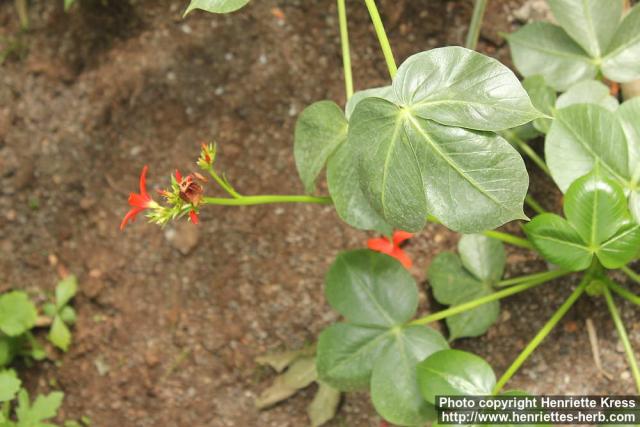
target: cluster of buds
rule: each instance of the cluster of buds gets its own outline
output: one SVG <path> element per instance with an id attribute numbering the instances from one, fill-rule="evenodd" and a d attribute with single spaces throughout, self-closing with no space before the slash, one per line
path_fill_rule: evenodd
<path id="1" fill-rule="evenodd" d="M 177 169 L 171 177 L 171 188 L 158 191 L 159 195 L 165 200 L 166 204 L 162 205 L 154 200 L 149 194 L 146 187 L 146 177 L 148 170 L 148 166 L 144 166 L 139 181 L 140 194 L 131 193 L 128 201 L 131 208 L 124 217 L 120 225 L 122 231 L 128 223 L 134 221 L 137 215 L 146 210 L 146 215 L 150 221 L 164 226 L 170 221 L 187 215 L 193 224 L 199 224 L 198 210 L 204 195 L 204 189 L 203 184 L 207 183 L 207 178 L 196 172 L 183 176 Z M 215 159 L 215 146 L 203 144 L 200 157 L 197 163 L 202 169 L 211 170 Z"/>

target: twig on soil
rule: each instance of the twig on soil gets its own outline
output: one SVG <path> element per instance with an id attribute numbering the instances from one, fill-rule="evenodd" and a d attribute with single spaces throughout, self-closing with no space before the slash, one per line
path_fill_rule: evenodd
<path id="1" fill-rule="evenodd" d="M 595 365 L 599 372 L 609 380 L 613 380 L 613 376 L 609 372 L 605 371 L 602 365 L 599 349 L 599 346 L 597 334 L 595 327 L 591 318 L 586 319 L 586 325 L 590 343 L 593 357 Z"/>

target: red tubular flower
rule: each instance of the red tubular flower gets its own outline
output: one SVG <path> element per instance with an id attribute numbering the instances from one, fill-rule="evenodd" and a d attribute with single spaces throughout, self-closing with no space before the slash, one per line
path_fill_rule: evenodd
<path id="1" fill-rule="evenodd" d="M 120 225 L 120 229 L 123 230 L 128 223 L 134 221 L 137 214 L 155 205 L 155 203 L 148 193 L 146 187 L 146 176 L 149 166 L 145 165 L 142 170 L 140 177 L 139 184 L 140 194 L 130 193 L 128 202 L 131 207 L 123 219 Z"/>
<path id="2" fill-rule="evenodd" d="M 404 267 L 408 269 L 412 267 L 412 261 L 406 253 L 400 248 L 400 244 L 413 236 L 411 233 L 399 230 L 394 232 L 391 240 L 385 237 L 375 238 L 367 240 L 367 245 L 369 249 L 383 253 L 396 258 Z"/>

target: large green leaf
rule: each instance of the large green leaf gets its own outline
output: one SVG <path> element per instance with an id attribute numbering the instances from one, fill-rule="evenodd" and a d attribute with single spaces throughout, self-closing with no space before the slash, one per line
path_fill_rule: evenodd
<path id="1" fill-rule="evenodd" d="M 319 101 L 307 107 L 300 115 L 296 123 L 294 142 L 294 155 L 297 169 L 307 193 L 312 193 L 315 189 L 315 181 L 326 164 L 327 160 L 340 144 L 346 140 L 348 124 L 340 107 L 332 101 Z"/>
<path id="2" fill-rule="evenodd" d="M 556 91 L 546 84 L 544 76 L 539 75 L 536 75 L 525 78 L 522 82 L 523 86 L 529 95 L 535 108 L 549 116 L 554 116 L 554 107 L 556 103 Z M 533 125 L 539 132 L 547 133 L 551 124 L 551 119 L 547 118 L 540 118 L 533 121 Z"/>
<path id="3" fill-rule="evenodd" d="M 569 270 L 576 271 L 584 270 L 591 265 L 593 254 L 589 247 L 587 247 L 576 230 L 572 227 L 570 223 L 563 218 L 554 214 L 546 213 L 534 217 L 532 221 L 524 225 L 524 229 L 529 239 L 538 251 L 542 254 L 544 258 L 553 263 Z"/>
<path id="4" fill-rule="evenodd" d="M 238 10 L 248 4 L 250 0 L 192 0 L 184 14 L 185 16 L 193 10 L 196 9 L 200 9 L 212 13 L 229 13 Z"/>
<path id="5" fill-rule="evenodd" d="M 392 85 L 387 85 L 389 86 L 378 87 L 367 89 L 361 91 L 355 92 L 351 98 L 347 102 L 345 108 L 345 113 L 348 120 L 359 102 L 366 98 L 375 97 L 385 99 L 394 103 L 395 97 Z"/>
<path id="6" fill-rule="evenodd" d="M 435 396 L 459 396 L 490 395 L 496 382 L 495 374 L 487 362 L 473 354 L 458 350 L 443 350 L 433 354 L 418 364 L 418 380 L 423 397 L 430 403 L 437 404 Z"/>
<path id="7" fill-rule="evenodd" d="M 397 101 L 404 115 L 433 120 L 442 124 L 470 129 L 496 131 L 514 127 L 528 122 L 541 116 L 533 106 L 526 92 L 513 72 L 495 59 L 461 47 L 445 47 L 416 54 L 407 59 L 400 67 L 393 81 L 393 87 Z"/>
<path id="8" fill-rule="evenodd" d="M 344 391 L 363 389 L 368 387 L 374 363 L 386 348 L 390 345 L 394 338 L 393 330 L 355 325 L 348 323 L 336 323 L 323 330 L 318 339 L 317 354 L 317 370 L 319 379 L 337 389 Z"/>
<path id="9" fill-rule="evenodd" d="M 4 402 L 8 401 L 13 400 L 19 390 L 21 386 L 21 381 L 17 376 L 15 370 L 0 370 L 0 402 Z"/>
<path id="10" fill-rule="evenodd" d="M 640 61 L 637 60 L 640 56 L 640 24 L 640 5 L 636 5 L 620 24 L 610 44 L 607 52 L 602 61 L 601 67 L 604 75 L 611 80 L 621 82 L 629 82 L 640 78 Z"/>
<path id="11" fill-rule="evenodd" d="M 330 305 L 350 322 L 360 325 L 369 326 L 391 327 L 408 321 L 416 312 L 418 303 L 418 291 L 414 280 L 410 274 L 397 260 L 384 254 L 368 250 L 358 250 L 340 253 L 330 268 L 326 278 L 325 295 Z"/>
<path id="12" fill-rule="evenodd" d="M 555 18 L 565 31 L 593 57 L 601 57 L 609 45 L 622 15 L 623 0 L 549 0 L 549 4 Z"/>
<path id="13" fill-rule="evenodd" d="M 0 331 L 10 336 L 17 336 L 29 330 L 34 326 L 37 316 L 37 312 L 35 307 L 25 292 L 14 291 L 0 295 Z"/>
<path id="14" fill-rule="evenodd" d="M 563 192 L 567 190 L 573 181 L 591 171 L 597 161 L 600 165 L 602 172 L 627 187 L 629 179 L 628 150 L 623 128 L 615 114 L 598 105 L 590 104 L 579 104 L 558 110 L 545 143 L 545 153 L 548 166 L 555 181 Z"/>
<path id="15" fill-rule="evenodd" d="M 373 208 L 361 189 L 359 178 L 359 164 L 360 154 L 359 147 L 348 141 L 340 145 L 329 159 L 327 166 L 327 180 L 329 192 L 331 196 L 337 213 L 343 221 L 356 228 L 366 230 L 376 230 L 384 234 L 391 234 L 392 228 Z"/>
<path id="16" fill-rule="evenodd" d="M 494 228 L 514 219 L 526 218 L 521 207 L 529 183 L 523 160 L 512 146 L 496 135 L 447 126 L 416 116 L 409 108 L 400 108 L 389 102 L 378 98 L 368 98 L 358 104 L 350 120 L 348 143 L 357 146 L 362 156 L 360 167 L 360 182 L 366 196 L 375 210 L 393 227 L 409 231 L 419 231 L 424 225 L 428 214 L 434 215 L 451 229 L 462 232 L 475 232 Z"/>
<path id="17" fill-rule="evenodd" d="M 525 225 L 525 231 L 534 245 L 546 259 L 567 269 L 575 271 L 583 270 L 590 266 L 594 253 L 606 268 L 618 268 L 629 262 L 637 255 L 640 244 L 640 226 L 632 221 L 622 188 L 613 180 L 602 177 L 597 170 L 574 182 L 567 191 L 564 209 L 567 220 L 553 214 L 538 215 L 533 221 Z"/>
<path id="18" fill-rule="evenodd" d="M 614 111 L 618 108 L 619 104 L 617 99 L 610 95 L 610 89 L 604 84 L 595 80 L 586 80 L 571 86 L 567 91 L 558 97 L 556 104 L 556 108 L 561 109 L 571 105 L 587 103 L 600 105 L 610 111 Z"/>
<path id="19" fill-rule="evenodd" d="M 595 78 L 597 71 L 597 66 L 595 61 L 577 44 L 573 41 L 561 27 L 545 22 L 534 22 L 523 27 L 507 37 L 511 49 L 513 60 L 518 70 L 526 77 L 537 75 L 542 75 L 548 84 L 557 90 L 562 91 L 578 81 Z"/>
<path id="20" fill-rule="evenodd" d="M 412 426 L 421 425 L 436 418 L 435 408 L 421 397 L 417 379 L 417 364 L 435 352 L 449 348 L 448 344 L 440 334 L 434 330 L 423 326 L 412 326 L 403 329 L 397 333 L 392 343 L 377 360 L 374 366 L 371 379 L 371 397 L 373 404 L 377 411 L 384 419 L 397 425 L 406 426 Z"/>
<path id="21" fill-rule="evenodd" d="M 499 241 L 479 234 L 472 234 L 462 236 L 458 244 L 458 250 L 464 267 L 477 278 L 484 281 L 493 282 L 498 281 L 503 275 L 506 262 L 506 255 L 503 244 Z"/>

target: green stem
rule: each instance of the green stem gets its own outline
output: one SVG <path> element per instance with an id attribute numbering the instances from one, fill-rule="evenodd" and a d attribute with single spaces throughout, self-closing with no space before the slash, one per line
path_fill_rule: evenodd
<path id="1" fill-rule="evenodd" d="M 26 0 L 15 0 L 15 5 L 18 15 L 21 27 L 24 30 L 28 30 L 29 26 L 28 5 Z"/>
<path id="2" fill-rule="evenodd" d="M 469 49 L 475 50 L 476 49 L 485 12 L 488 0 L 475 0 L 474 8 L 472 18 L 467 35 L 466 40 L 465 46 Z"/>
<path id="3" fill-rule="evenodd" d="M 489 230 L 481 233 L 487 237 L 502 241 L 513 245 L 527 249 L 534 249 L 533 245 L 527 240 L 510 234 L 493 230 Z M 432 215 L 428 215 L 427 218 L 428 221 L 438 224 L 443 224 L 436 217 Z"/>
<path id="4" fill-rule="evenodd" d="M 509 279 L 502 280 L 497 283 L 495 287 L 505 287 L 514 285 L 519 284 L 525 282 L 537 281 L 538 280 L 549 281 L 562 276 L 570 273 L 564 270 L 552 270 L 554 271 L 549 271 L 527 275 Z"/>
<path id="5" fill-rule="evenodd" d="M 579 285 L 551 317 L 538 333 L 529 343 L 498 381 L 493 390 L 494 395 L 498 394 L 506 384 L 533 352 L 548 335 L 582 294 L 585 290 L 591 279 L 591 275 L 586 273 Z"/>
<path id="6" fill-rule="evenodd" d="M 527 195 L 525 198 L 525 203 L 530 207 L 537 213 L 539 214 L 543 214 L 547 212 L 531 195 Z"/>
<path id="7" fill-rule="evenodd" d="M 640 393 L 640 372 L 634 352 L 632 348 L 625 328 L 609 289 L 608 287 L 604 287 L 604 295 L 612 318 L 616 327 L 620 339 L 622 343 L 627 357 L 628 363 L 634 378 L 638 392 Z"/>
<path id="8" fill-rule="evenodd" d="M 236 192 L 234 188 L 227 182 L 219 176 L 215 170 L 211 167 L 207 170 L 212 177 L 218 184 L 224 190 L 232 197 L 237 199 L 243 197 L 243 196 Z"/>
<path id="9" fill-rule="evenodd" d="M 349 40 L 347 18 L 345 0 L 337 0 L 341 41 L 344 75 L 346 95 L 346 99 L 349 100 L 353 94 L 353 83 L 351 63 Z"/>
<path id="10" fill-rule="evenodd" d="M 256 205 L 280 203 L 305 203 L 328 204 L 332 204 L 332 201 L 330 197 L 320 197 L 301 195 L 257 195 L 255 196 L 241 196 L 238 198 L 227 198 L 205 197 L 201 200 L 203 204 L 234 206 Z"/>
<path id="11" fill-rule="evenodd" d="M 620 296 L 637 305 L 640 305 L 640 296 L 636 295 L 630 291 L 619 285 L 610 279 L 605 277 L 607 284 L 610 289 Z"/>
<path id="12" fill-rule="evenodd" d="M 535 163 L 549 176 L 551 176 L 550 170 L 542 158 L 532 149 L 530 145 L 517 136 L 514 132 L 507 131 L 500 133 L 508 140 L 514 144 Z"/>
<path id="13" fill-rule="evenodd" d="M 535 278 L 533 280 L 501 290 L 489 295 L 461 304 L 446 309 L 409 322 L 410 325 L 425 325 L 475 308 L 490 302 L 498 300 L 524 291 L 549 281 L 551 279 L 545 278 Z M 570 274 L 567 272 L 563 272 L 563 274 Z"/>
<path id="14" fill-rule="evenodd" d="M 533 245 L 526 239 L 522 238 L 506 233 L 493 230 L 485 231 L 482 234 L 488 237 L 508 243 L 512 245 L 527 249 L 534 249 Z"/>
<path id="15" fill-rule="evenodd" d="M 638 283 L 640 283 L 640 275 L 628 267 L 627 266 L 623 266 L 621 269 L 621 271 L 622 271 L 628 275 L 631 279 Z"/>
<path id="16" fill-rule="evenodd" d="M 392 80 L 397 72 L 397 67 L 389 42 L 388 38 L 381 19 L 376 5 L 375 0 L 365 0 L 366 5 L 379 41 L 379 42 Z"/>

